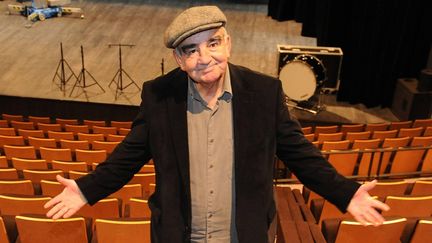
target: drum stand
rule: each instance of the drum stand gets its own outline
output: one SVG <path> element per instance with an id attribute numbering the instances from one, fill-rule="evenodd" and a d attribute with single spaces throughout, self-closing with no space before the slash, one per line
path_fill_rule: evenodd
<path id="1" fill-rule="evenodd" d="M 312 96 L 309 100 L 303 101 L 298 101 L 292 100 L 287 96 L 285 96 L 285 102 L 288 107 L 292 107 L 301 110 L 309 112 L 313 114 L 313 115 L 317 115 L 320 112 L 326 109 L 325 105 L 323 105 L 322 100 L 322 95 L 321 90 L 319 93 Z M 310 100 L 315 97 L 318 96 L 318 100 L 316 101 Z M 290 101 L 294 102 L 295 104 L 290 103 Z"/>
<path id="2" fill-rule="evenodd" d="M 136 83 L 124 69 L 123 70 L 122 63 L 122 52 L 121 47 L 124 46 L 132 48 L 132 47 L 136 45 L 128 44 L 109 44 L 108 47 L 117 46 L 119 47 L 119 68 L 115 75 L 109 84 L 108 87 L 110 87 L 112 83 L 116 83 L 116 87 L 115 100 L 117 100 L 117 99 L 123 91 L 125 89 L 131 85 L 135 85 L 138 89 L 138 90 L 142 90 L 141 89 Z M 123 86 L 123 74 L 131 81 L 127 85 Z"/>
<path id="3" fill-rule="evenodd" d="M 86 95 L 87 97 L 87 94 L 85 90 L 85 88 L 92 87 L 90 86 L 97 85 L 102 91 L 102 93 L 105 93 L 105 91 L 102 87 L 96 80 L 90 72 L 86 70 L 84 62 L 84 56 L 83 47 L 81 44 L 81 52 L 82 68 L 80 73 L 70 93 L 69 97 L 71 97 L 75 88 L 77 87 L 81 88 Z M 86 75 L 87 73 L 93 82 L 89 84 L 86 84 Z"/>
<path id="4" fill-rule="evenodd" d="M 73 71 L 68 63 L 64 58 L 63 52 L 62 41 L 60 44 L 60 50 L 61 58 L 57 66 L 56 71 L 52 80 L 52 82 L 55 82 L 57 77 L 59 79 L 59 83 L 57 84 L 56 82 L 56 85 L 61 89 L 59 90 L 63 91 L 63 95 L 65 95 L 66 89 L 66 83 L 73 77 L 78 78 Z M 70 73 L 71 74 L 67 77 L 66 78 L 65 67 Z"/>

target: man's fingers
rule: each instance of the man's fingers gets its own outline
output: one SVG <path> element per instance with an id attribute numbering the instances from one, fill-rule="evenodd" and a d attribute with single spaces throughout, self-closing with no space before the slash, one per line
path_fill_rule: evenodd
<path id="1" fill-rule="evenodd" d="M 68 218 L 74 215 L 74 214 L 79 210 L 75 209 L 72 208 L 68 210 L 63 216 L 63 218 Z"/>
<path id="2" fill-rule="evenodd" d="M 64 214 L 69 210 L 68 208 L 63 206 L 59 211 L 57 211 L 52 218 L 54 219 L 58 219 L 62 217 L 63 217 Z"/>
<path id="3" fill-rule="evenodd" d="M 60 203 L 56 203 L 58 204 L 54 204 L 56 205 L 54 206 L 47 212 L 46 216 L 49 218 L 53 217 L 53 215 L 54 215 L 59 211 L 60 211 L 63 206 L 64 205 Z"/>
<path id="4" fill-rule="evenodd" d="M 386 204 L 376 199 L 371 198 L 372 203 L 371 204 L 372 207 L 378 209 L 383 210 L 381 211 L 386 211 L 390 210 L 390 207 Z"/>
<path id="5" fill-rule="evenodd" d="M 62 193 L 53 198 L 44 205 L 45 210 L 46 209 L 51 207 L 57 204 L 62 201 L 62 194 L 64 193 Z"/>
<path id="6" fill-rule="evenodd" d="M 361 186 L 365 191 L 369 191 L 370 190 L 376 186 L 377 180 L 374 180 L 370 182 L 367 182 Z"/>

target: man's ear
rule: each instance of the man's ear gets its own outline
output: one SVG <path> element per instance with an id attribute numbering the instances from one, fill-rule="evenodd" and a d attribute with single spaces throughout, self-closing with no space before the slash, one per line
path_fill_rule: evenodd
<path id="1" fill-rule="evenodd" d="M 227 57 L 229 58 L 231 53 L 231 49 L 232 45 L 230 36 L 228 34 L 226 37 L 226 43 L 227 53 Z"/>
<path id="2" fill-rule="evenodd" d="M 173 50 L 173 56 L 178 65 L 181 69 L 182 70 L 184 71 L 184 68 L 183 63 L 180 56 L 178 54 L 176 50 L 174 48 Z"/>

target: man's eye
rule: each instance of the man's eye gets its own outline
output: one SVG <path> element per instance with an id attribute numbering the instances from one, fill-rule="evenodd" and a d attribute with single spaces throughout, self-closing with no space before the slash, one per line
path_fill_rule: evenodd
<path id="1" fill-rule="evenodd" d="M 186 51 L 185 49 L 185 54 L 188 55 L 190 55 L 196 52 L 196 49 L 187 49 Z"/>
<path id="2" fill-rule="evenodd" d="M 220 42 L 221 41 L 214 41 L 210 43 L 209 46 L 210 47 L 215 47 L 219 46 Z"/>

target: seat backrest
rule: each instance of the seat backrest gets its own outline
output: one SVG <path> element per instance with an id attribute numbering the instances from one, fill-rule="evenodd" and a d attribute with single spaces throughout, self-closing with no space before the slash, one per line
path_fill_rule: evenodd
<path id="1" fill-rule="evenodd" d="M 414 184 L 412 189 L 410 195 L 415 196 L 425 196 L 432 195 L 432 180 L 428 181 L 424 180 L 425 181 L 420 180 L 416 180 Z"/>
<path id="2" fill-rule="evenodd" d="M 413 173 L 418 171 L 419 167 L 419 166 L 426 151 L 425 149 L 417 149 L 415 150 L 398 150 L 395 154 L 391 164 L 390 173 Z"/>
<path id="3" fill-rule="evenodd" d="M 49 148 L 41 147 L 40 150 L 41 158 L 44 159 L 48 162 L 52 162 L 53 160 L 68 161 L 72 161 L 72 153 L 71 149 L 67 148 Z"/>
<path id="4" fill-rule="evenodd" d="M 49 117 L 32 116 L 31 116 L 28 116 L 28 120 L 34 123 L 36 127 L 37 125 L 37 123 L 51 123 L 51 118 Z"/>
<path id="5" fill-rule="evenodd" d="M 123 128 L 130 129 L 132 125 L 132 121 L 111 121 L 110 124 L 113 127 L 119 128 Z"/>
<path id="6" fill-rule="evenodd" d="M 417 137 L 413 137 L 411 141 L 410 146 L 425 146 L 423 147 L 431 146 L 432 144 L 432 136 L 425 136 L 423 137 L 419 136 Z"/>
<path id="7" fill-rule="evenodd" d="M 44 138 L 45 136 L 44 132 L 41 130 L 32 130 L 18 129 L 18 134 L 26 139 L 28 139 L 30 137 L 35 137 Z"/>
<path id="8" fill-rule="evenodd" d="M 128 184 L 126 185 L 125 185 L 120 189 L 109 196 L 110 197 L 121 199 L 122 205 L 122 215 L 124 215 L 125 209 L 129 204 L 129 202 L 132 197 L 139 198 L 143 197 L 143 193 L 141 184 Z"/>
<path id="9" fill-rule="evenodd" d="M 149 218 L 151 217 L 151 213 L 150 209 L 148 205 L 148 200 L 140 198 L 131 198 L 129 202 L 129 207 L 128 205 L 129 211 L 129 215 L 127 215 L 131 218 Z"/>
<path id="10" fill-rule="evenodd" d="M 76 160 L 79 161 L 85 162 L 89 165 L 91 166 L 93 162 L 94 163 L 100 163 L 105 161 L 107 157 L 107 153 L 106 150 L 85 150 L 77 149 L 75 150 L 76 156 Z"/>
<path id="11" fill-rule="evenodd" d="M 76 214 L 87 218 L 93 218 L 91 219 L 102 218 L 119 218 L 120 216 L 121 205 L 120 201 L 116 198 L 106 198 L 99 201 L 95 204 L 91 206 L 87 204 L 80 209 Z"/>
<path id="12" fill-rule="evenodd" d="M 56 140 L 58 142 L 60 142 L 61 139 L 72 140 L 74 140 L 74 134 L 73 132 L 69 132 L 53 131 L 48 131 L 48 138 L 52 138 Z"/>
<path id="13" fill-rule="evenodd" d="M 366 140 L 370 138 L 371 134 L 371 132 L 369 131 L 365 131 L 361 132 L 347 132 L 345 136 L 345 139 L 350 141 L 352 143 L 356 140 Z"/>
<path id="14" fill-rule="evenodd" d="M 84 171 L 84 172 L 88 170 L 87 165 L 85 162 L 73 162 L 61 161 L 53 160 L 51 163 L 53 169 L 56 170 L 61 170 L 66 173 L 67 173 L 72 170 L 77 171 Z"/>
<path id="15" fill-rule="evenodd" d="M 388 130 L 384 131 L 373 131 L 372 136 L 373 140 L 375 138 L 383 139 L 386 138 L 395 138 L 397 136 L 398 130 Z"/>
<path id="16" fill-rule="evenodd" d="M 384 131 L 388 129 L 389 125 L 388 123 L 367 123 L 365 129 L 365 131 L 372 131 L 370 132 L 379 131 Z"/>
<path id="17" fill-rule="evenodd" d="M 0 212 L 4 215 L 10 215 L 33 214 L 41 214 L 45 215 L 48 211 L 48 210 L 44 208 L 45 203 L 47 203 L 51 198 L 49 197 L 31 196 L 24 196 L 20 197 L 14 196 L 0 195 Z"/>
<path id="18" fill-rule="evenodd" d="M 355 150 L 353 150 L 353 151 L 345 153 L 333 153 L 329 154 L 328 160 L 335 168 L 339 173 L 345 176 L 352 176 L 354 173 L 355 166 L 356 166 L 359 155 L 359 151 Z"/>
<path id="19" fill-rule="evenodd" d="M 430 220 L 419 220 L 418 224 L 417 224 L 412 237 L 410 243 L 420 243 L 429 242 L 431 239 L 432 225 L 432 221 Z"/>
<path id="20" fill-rule="evenodd" d="M 16 158 L 12 158 L 12 164 L 14 168 L 21 171 L 25 169 L 38 169 L 42 170 L 44 169 L 48 169 L 48 165 L 45 159 L 26 159 Z"/>
<path id="21" fill-rule="evenodd" d="M 403 181 L 397 181 L 387 182 L 383 181 L 381 182 L 377 182 L 376 186 L 369 191 L 369 194 L 372 196 L 384 197 L 389 196 L 402 196 L 406 194 L 407 189 L 410 184 L 406 181 L 402 180 Z"/>
<path id="22" fill-rule="evenodd" d="M 365 126 L 364 124 L 342 124 L 340 127 L 340 132 L 344 133 L 345 135 L 349 132 L 355 132 L 353 133 L 360 132 L 364 132 Z"/>
<path id="23" fill-rule="evenodd" d="M 56 181 L 46 180 L 42 180 L 40 181 L 41 191 L 42 195 L 52 197 L 54 197 L 61 193 L 64 189 L 65 187 L 60 183 Z"/>
<path id="24" fill-rule="evenodd" d="M 43 130 L 46 135 L 49 131 L 60 132 L 62 131 L 62 128 L 60 124 L 43 123 L 40 123 L 40 121 L 37 125 L 38 129 Z"/>
<path id="25" fill-rule="evenodd" d="M 14 136 L 0 135 L 0 148 L 5 146 L 6 145 L 23 146 L 25 145 L 25 141 L 23 136 Z"/>
<path id="26" fill-rule="evenodd" d="M 432 215 L 432 196 L 416 197 L 404 197 L 386 196 L 385 203 L 390 207 L 390 211 L 383 211 L 382 214 L 384 216 L 391 216 L 414 217 L 428 217 Z"/>
<path id="27" fill-rule="evenodd" d="M 0 135 L 7 136 L 15 136 L 17 135 L 15 129 L 13 128 L 5 127 L 7 128 L 0 127 Z"/>
<path id="28" fill-rule="evenodd" d="M 35 129 L 35 126 L 33 122 L 16 121 L 11 121 L 11 127 L 15 128 L 16 130 L 20 129 L 33 130 Z"/>
<path id="29" fill-rule="evenodd" d="M 64 176 L 63 171 L 59 170 L 23 170 L 23 175 L 25 179 L 28 179 L 35 183 L 39 184 L 41 180 L 50 180 L 54 181 L 56 180 L 56 176 L 59 175 Z"/>
<path id="30" fill-rule="evenodd" d="M 105 150 L 108 154 L 112 153 L 117 146 L 120 142 L 111 142 L 97 141 L 93 141 L 92 144 L 92 149 L 97 150 Z"/>
<path id="31" fill-rule="evenodd" d="M 423 133 L 423 127 L 418 127 L 414 128 L 402 128 L 399 130 L 398 137 L 406 137 L 406 136 L 410 137 L 421 136 Z"/>
<path id="32" fill-rule="evenodd" d="M 65 124 L 64 127 L 66 132 L 71 132 L 75 135 L 77 135 L 77 133 L 89 133 L 90 131 L 90 129 L 88 125 L 77 125 Z"/>
<path id="33" fill-rule="evenodd" d="M 140 243 L 150 243 L 150 220 L 129 220 L 125 221 L 117 220 L 112 220 L 96 219 L 95 224 L 96 231 L 97 237 L 99 243 L 117 242 Z"/>
<path id="34" fill-rule="evenodd" d="M 78 133 L 78 140 L 83 141 L 89 141 L 87 142 L 92 143 L 94 141 L 105 141 L 105 136 L 102 134 L 98 134 L 82 133 Z"/>
<path id="35" fill-rule="evenodd" d="M 17 170 L 14 168 L 0 168 L 0 180 L 17 180 L 19 179 Z"/>
<path id="36" fill-rule="evenodd" d="M 64 219 L 56 219 L 56 220 L 44 218 L 39 218 L 27 216 L 16 216 L 16 222 L 20 243 L 35 243 L 58 242 L 88 243 L 88 240 L 85 220 L 81 217 Z"/>
<path id="37" fill-rule="evenodd" d="M 390 123 L 388 130 L 395 130 L 393 129 L 399 130 L 403 128 L 411 128 L 412 124 L 412 121 L 410 120 L 406 121 L 394 121 Z"/>
<path id="38" fill-rule="evenodd" d="M 343 140 L 341 141 L 324 141 L 322 145 L 321 150 L 325 151 L 334 150 L 346 150 L 348 149 L 350 145 L 350 141 L 348 140 Z"/>
<path id="39" fill-rule="evenodd" d="M 318 142 L 319 140 L 319 143 L 323 143 L 325 141 L 341 141 L 343 137 L 343 133 L 339 132 L 335 132 L 337 133 L 319 133 L 317 139 Z"/>
<path id="40" fill-rule="evenodd" d="M 36 147 L 34 148 L 38 150 L 40 149 L 40 147 L 56 148 L 57 146 L 56 140 L 52 138 L 43 138 L 29 137 L 28 139 L 29 145 Z"/>
<path id="41" fill-rule="evenodd" d="M 133 177 L 129 182 L 128 184 L 141 184 L 143 192 L 143 196 L 146 197 L 150 196 L 150 183 L 155 183 L 155 173 L 138 173 L 133 176 Z"/>
<path id="42" fill-rule="evenodd" d="M 418 119 L 414 120 L 413 125 L 413 127 L 424 127 L 424 128 L 428 127 L 432 127 L 432 117 L 431 119 L 427 118 L 425 119 Z"/>
<path id="43" fill-rule="evenodd" d="M 5 224 L 2 217 L 0 215 L 0 242 L 3 243 L 8 243 L 10 242 L 8 236 L 8 232 L 7 232 Z"/>
<path id="44" fill-rule="evenodd" d="M 34 188 L 32 182 L 29 180 L 17 180 L 3 181 L 4 180 L 0 181 L 0 194 L 7 194 L 28 195 L 34 195 Z"/>
<path id="45" fill-rule="evenodd" d="M 61 139 L 60 142 L 61 148 L 68 148 L 72 150 L 70 151 L 74 151 L 77 149 L 81 149 L 86 150 L 90 149 L 90 144 L 88 141 L 82 140 L 65 140 Z"/>
<path id="46" fill-rule="evenodd" d="M 33 159 L 37 159 L 35 147 L 31 146 L 20 146 L 4 145 L 4 151 L 7 159 L 10 160 L 13 158 Z"/>
<path id="47" fill-rule="evenodd" d="M 402 234 L 404 228 L 406 224 L 407 220 L 406 218 L 394 219 L 396 220 L 385 221 L 382 225 L 378 226 L 368 225 L 370 226 L 364 226 L 359 223 L 355 221 L 342 221 L 339 227 L 336 238 L 336 243 L 353 243 L 376 242 L 398 242 Z"/>

